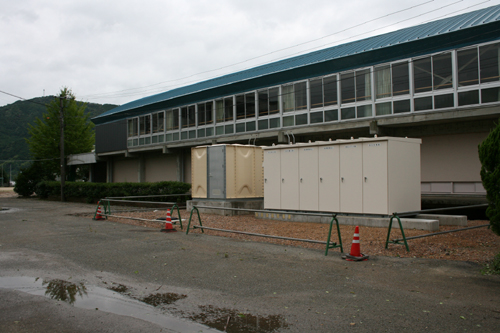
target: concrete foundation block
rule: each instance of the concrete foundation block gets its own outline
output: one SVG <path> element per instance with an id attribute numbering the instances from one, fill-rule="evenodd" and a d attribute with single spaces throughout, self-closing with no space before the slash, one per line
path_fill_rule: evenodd
<path id="1" fill-rule="evenodd" d="M 420 214 L 416 216 L 417 218 L 430 219 L 434 219 L 439 221 L 439 225 L 444 225 L 463 226 L 467 226 L 467 216 L 463 215 L 447 215 L 427 214 Z"/>
<path id="2" fill-rule="evenodd" d="M 331 223 L 331 217 L 310 216 L 304 215 L 295 215 L 284 212 L 282 213 L 272 213 L 259 212 L 255 213 L 256 218 L 295 222 Z M 378 217 L 356 216 L 343 216 L 339 215 L 337 218 L 340 224 L 345 225 L 362 226 L 373 227 L 388 228 L 390 220 L 390 217 L 382 218 Z M 401 221 L 404 229 L 413 229 L 431 231 L 435 231 L 439 230 L 439 221 L 435 219 L 428 219 L 402 218 Z M 400 228 L 397 219 L 393 219 L 393 228 Z"/>
<path id="3" fill-rule="evenodd" d="M 262 210 L 263 208 L 263 199 L 235 200 L 225 200 L 203 199 L 193 199 L 186 202 L 186 210 L 191 211 L 194 206 L 201 206 L 229 208 L 249 209 Z M 251 214 L 250 212 L 242 211 L 233 211 L 229 210 L 217 209 L 199 208 L 199 212 L 203 213 L 226 216 L 241 215 Z"/>

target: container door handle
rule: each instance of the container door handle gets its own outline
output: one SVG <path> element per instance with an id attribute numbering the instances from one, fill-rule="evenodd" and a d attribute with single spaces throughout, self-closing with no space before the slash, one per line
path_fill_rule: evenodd
<path id="1" fill-rule="evenodd" d="M 284 178 L 282 178 L 282 183 L 284 183 Z"/>
<path id="2" fill-rule="evenodd" d="M 301 184 L 303 179 L 301 178 L 300 178 L 300 179 Z"/>
<path id="3" fill-rule="evenodd" d="M 364 181 L 366 182 L 367 181 L 367 177 L 364 177 Z"/>
<path id="4" fill-rule="evenodd" d="M 323 178 L 320 178 L 320 182 L 323 182 Z"/>
<path id="5" fill-rule="evenodd" d="M 344 177 L 341 177 L 341 181 L 344 182 Z"/>

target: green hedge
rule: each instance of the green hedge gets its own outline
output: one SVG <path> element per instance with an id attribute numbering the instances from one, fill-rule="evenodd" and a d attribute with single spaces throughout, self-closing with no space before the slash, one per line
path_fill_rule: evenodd
<path id="1" fill-rule="evenodd" d="M 102 183 L 80 182 L 65 182 L 64 194 L 66 198 L 77 199 L 85 199 L 87 203 L 95 203 L 99 200 L 106 197 L 143 196 L 175 194 L 183 194 L 188 192 L 191 188 L 191 184 L 187 183 L 171 181 L 163 181 L 165 182 L 145 183 Z M 35 193 L 40 198 L 45 199 L 52 197 L 60 197 L 61 193 L 60 188 L 60 182 L 54 181 L 42 181 L 36 185 Z M 189 198 L 185 196 L 177 198 L 168 197 L 164 198 L 160 197 L 153 200 L 156 201 L 184 201 Z"/>

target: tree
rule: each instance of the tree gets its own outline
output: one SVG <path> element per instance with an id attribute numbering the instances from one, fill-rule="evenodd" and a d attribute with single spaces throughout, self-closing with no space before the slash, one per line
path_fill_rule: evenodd
<path id="1" fill-rule="evenodd" d="M 480 173 L 483 185 L 487 193 L 487 197 L 489 204 L 486 213 L 490 221 L 491 228 L 494 233 L 500 236 L 500 123 L 498 123 L 495 129 L 492 130 L 488 136 L 479 146 L 479 158 L 482 165 Z"/>
<path id="2" fill-rule="evenodd" d="M 17 176 L 14 191 L 22 196 L 29 197 L 35 192 L 37 184 L 42 181 L 55 179 L 54 174 L 50 169 L 50 164 L 39 162 L 33 162 L 30 166 L 25 168 L 21 168 Z"/>
<path id="3" fill-rule="evenodd" d="M 75 97 L 69 88 L 63 88 L 58 96 L 47 106 L 46 111 L 41 118 L 36 119 L 34 125 L 30 124 L 28 130 L 30 137 L 27 141 L 32 158 L 36 160 L 44 160 L 44 162 L 53 173 L 60 175 L 60 115 L 62 112 L 64 123 L 64 156 L 74 154 L 90 152 L 93 148 L 95 138 L 94 129 L 94 125 L 90 120 L 89 115 L 85 113 L 86 105 L 87 104 L 75 101 Z M 63 162 L 65 166 L 65 158 Z"/>

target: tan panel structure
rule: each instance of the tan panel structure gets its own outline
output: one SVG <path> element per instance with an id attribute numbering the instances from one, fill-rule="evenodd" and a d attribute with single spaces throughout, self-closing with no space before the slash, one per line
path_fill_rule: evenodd
<path id="1" fill-rule="evenodd" d="M 347 213 L 382 215 L 389 215 L 395 212 L 418 211 L 421 206 L 420 177 L 420 139 L 414 139 L 391 137 L 378 137 L 289 145 L 280 145 L 264 148 L 264 168 L 265 182 L 264 209 L 282 209 Z M 318 185 L 302 186 L 304 181 L 315 177 Z M 291 153 L 296 150 L 305 152 L 301 155 L 296 153 L 297 158 L 307 158 L 307 161 L 296 161 Z M 318 198 L 318 206 L 313 205 L 310 198 Z M 280 186 L 280 192 L 269 185 Z M 280 201 L 275 198 L 279 192 L 281 196 Z M 299 205 L 291 205 L 297 201 Z M 280 170 L 279 176 L 276 170 Z"/>
<path id="2" fill-rule="evenodd" d="M 148 182 L 171 181 L 177 181 L 177 156 L 172 154 L 168 155 L 155 155 L 145 157 L 145 181 Z"/>
<path id="3" fill-rule="evenodd" d="M 191 157 L 192 194 L 192 198 L 229 199 L 262 198 L 264 190 L 263 179 L 263 151 L 261 147 L 251 145 L 225 144 L 220 145 L 204 146 L 192 148 L 191 153 Z"/>
<path id="4" fill-rule="evenodd" d="M 191 175 L 192 187 L 191 189 L 193 198 L 207 198 L 207 146 L 202 146 L 200 147 L 195 147 L 191 149 Z"/>
<path id="5" fill-rule="evenodd" d="M 113 160 L 113 182 L 139 182 L 138 168 L 139 168 L 139 159 L 124 159 L 122 160 Z"/>

